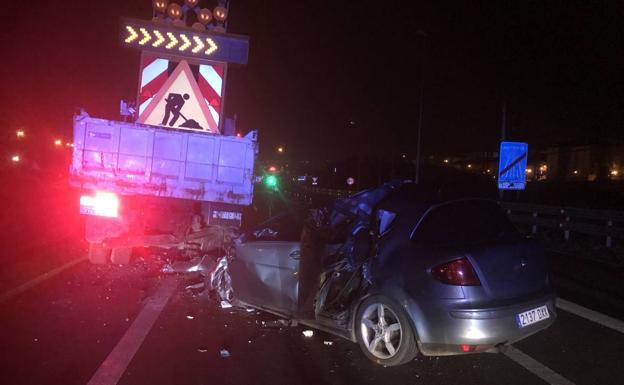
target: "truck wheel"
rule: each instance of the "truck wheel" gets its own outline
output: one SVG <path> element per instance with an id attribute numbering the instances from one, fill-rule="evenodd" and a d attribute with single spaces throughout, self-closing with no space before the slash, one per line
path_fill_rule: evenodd
<path id="1" fill-rule="evenodd" d="M 395 366 L 404 364 L 414 359 L 418 351 L 415 335 L 407 315 L 403 309 L 393 301 L 381 295 L 377 295 L 366 299 L 359 307 L 355 318 L 356 338 L 363 352 L 371 361 L 384 366 Z"/>
<path id="2" fill-rule="evenodd" d="M 101 244 L 103 243 L 89 243 L 89 250 L 88 254 L 89 260 L 92 264 L 107 264 L 110 259 L 111 249 Z"/>

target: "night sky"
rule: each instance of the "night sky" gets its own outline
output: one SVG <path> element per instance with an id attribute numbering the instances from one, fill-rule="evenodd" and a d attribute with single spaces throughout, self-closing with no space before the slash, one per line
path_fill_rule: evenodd
<path id="1" fill-rule="evenodd" d="M 230 69 L 226 93 L 226 115 L 238 114 L 240 130 L 259 129 L 262 153 L 269 154 L 278 145 L 285 145 L 289 156 L 300 159 L 332 159 L 361 153 L 414 154 L 419 101 L 420 71 L 425 56 L 423 150 L 429 154 L 495 150 L 500 136 L 501 104 L 506 101 L 508 113 L 508 139 L 528 141 L 536 146 L 624 142 L 624 51 L 624 7 L 621 2 L 593 1 L 396 1 L 231 1 L 228 32 L 249 35 L 251 40 L 249 65 Z M 27 130 L 71 136 L 71 117 L 77 107 L 83 107 L 94 117 L 117 118 L 119 99 L 134 100 L 137 85 L 139 52 L 118 45 L 120 16 L 148 19 L 152 16 L 150 0 L 64 1 L 10 1 L 4 2 L 1 38 L 4 65 L 0 73 L 1 126 L 8 133 L 24 126 Z M 212 9 L 217 1 L 203 0 L 199 3 Z M 426 46 L 419 31 L 427 32 Z"/>

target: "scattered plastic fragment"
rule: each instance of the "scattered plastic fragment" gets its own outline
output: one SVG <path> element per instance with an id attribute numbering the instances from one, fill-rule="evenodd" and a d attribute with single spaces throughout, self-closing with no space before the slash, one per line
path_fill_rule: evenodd
<path id="1" fill-rule="evenodd" d="M 275 320 L 267 321 L 262 321 L 262 326 L 270 328 L 280 328 L 286 327 L 290 325 L 290 321 L 285 319 L 279 319 Z"/>
<path id="2" fill-rule="evenodd" d="M 220 356 L 223 358 L 229 358 L 231 354 L 230 353 L 227 349 L 222 349 L 224 348 L 220 349 Z"/>
<path id="3" fill-rule="evenodd" d="M 306 337 L 309 338 L 313 336 L 314 333 L 313 330 L 305 330 L 301 333 Z"/>
<path id="4" fill-rule="evenodd" d="M 197 351 L 201 353 L 205 353 L 209 350 L 205 347 L 200 347 L 196 350 L 199 350 Z"/>
<path id="5" fill-rule="evenodd" d="M 194 318 L 195 317 L 191 315 L 187 315 L 186 318 L 190 320 L 193 320 Z"/>
<path id="6" fill-rule="evenodd" d="M 333 341 L 324 341 L 324 345 L 330 346 L 333 345 Z"/>
<path id="7" fill-rule="evenodd" d="M 223 299 L 220 303 L 221 308 L 225 309 L 227 308 L 231 308 L 232 306 L 228 301 L 224 300 Z"/>

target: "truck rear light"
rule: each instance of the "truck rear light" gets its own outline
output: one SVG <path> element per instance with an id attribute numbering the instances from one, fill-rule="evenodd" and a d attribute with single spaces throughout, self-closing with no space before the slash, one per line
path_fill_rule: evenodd
<path id="1" fill-rule="evenodd" d="M 472 265 L 466 257 L 431 268 L 431 273 L 434 278 L 443 283 L 454 285 L 471 286 L 477 286 L 481 285 L 480 281 Z"/>
<path id="2" fill-rule="evenodd" d="M 82 195 L 80 198 L 80 213 L 83 214 L 107 217 L 117 217 L 119 209 L 119 199 L 116 194 L 109 192 L 96 192 L 94 196 L 86 195 Z"/>

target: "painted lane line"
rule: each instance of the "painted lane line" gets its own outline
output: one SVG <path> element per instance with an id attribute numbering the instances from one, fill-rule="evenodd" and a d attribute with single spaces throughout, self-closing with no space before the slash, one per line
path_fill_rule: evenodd
<path id="1" fill-rule="evenodd" d="M 157 292 L 151 297 L 147 299 L 145 305 L 137 317 L 108 356 L 101 365 L 90 380 L 87 385 L 115 385 L 120 380 L 134 356 L 140 347 L 170 298 L 173 294 L 180 281 L 177 277 L 167 277 L 161 284 Z"/>
<path id="2" fill-rule="evenodd" d="M 624 322 L 587 308 L 569 301 L 557 297 L 557 307 L 561 309 L 594 322 L 622 333 L 624 333 Z"/>
<path id="3" fill-rule="evenodd" d="M 35 286 L 50 278 L 75 265 L 88 259 L 84 256 L 66 263 L 58 267 L 48 271 L 0 295 L 0 303 L 10 299 Z"/>
<path id="4" fill-rule="evenodd" d="M 509 346 L 504 354 L 511 359 L 522 366 L 529 371 L 543 380 L 552 385 L 575 385 L 574 383 L 562 376 L 552 370 L 521 351 L 512 346 Z"/>

